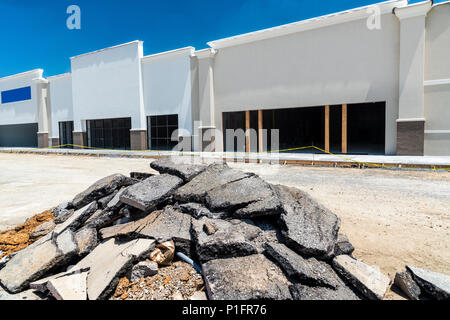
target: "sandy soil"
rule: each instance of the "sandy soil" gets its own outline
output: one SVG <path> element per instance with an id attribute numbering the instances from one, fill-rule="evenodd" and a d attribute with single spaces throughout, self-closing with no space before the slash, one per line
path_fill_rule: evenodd
<path id="1" fill-rule="evenodd" d="M 0 259 L 5 256 L 21 250 L 27 247 L 40 238 L 41 237 L 30 237 L 38 226 L 46 222 L 53 220 L 54 218 L 53 214 L 48 210 L 44 212 L 36 215 L 27 220 L 24 224 L 17 226 L 10 230 L 0 232 Z"/>
<path id="2" fill-rule="evenodd" d="M 308 192 L 341 218 L 341 232 L 347 235 L 356 249 L 354 255 L 369 264 L 377 266 L 392 279 L 397 271 L 403 270 L 405 265 L 409 264 L 439 272 L 450 274 L 450 172 L 412 171 L 399 171 L 372 169 L 353 169 L 288 166 L 253 165 L 250 167 L 246 164 L 231 164 L 234 167 L 257 173 L 267 181 L 297 187 Z M 401 297 L 390 290 L 386 298 L 395 299 Z"/>
<path id="3" fill-rule="evenodd" d="M 404 269 L 405 263 L 444 273 L 450 274 L 450 172 L 414 171 L 394 171 L 390 170 L 329 168 L 236 163 L 229 165 L 243 170 L 257 173 L 267 181 L 297 187 L 308 192 L 341 218 L 341 232 L 345 233 L 356 248 L 355 256 L 369 264 L 377 266 L 393 280 L 396 271 Z M 0 154 L 0 230 L 23 223 L 25 219 L 67 200 L 100 178 L 116 172 L 127 174 L 132 171 L 152 172 L 147 159 L 108 158 L 11 154 Z M 393 299 L 402 297 L 391 291 L 386 298 Z"/>

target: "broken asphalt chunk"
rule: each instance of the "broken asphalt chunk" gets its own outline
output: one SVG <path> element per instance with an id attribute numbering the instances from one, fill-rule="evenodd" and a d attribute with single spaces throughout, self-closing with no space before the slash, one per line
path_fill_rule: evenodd
<path id="1" fill-rule="evenodd" d="M 263 254 L 250 255 L 250 256 L 213 260 L 203 263 L 202 267 L 209 300 L 255 300 L 259 299 L 276 300 L 288 300 L 292 299 L 289 289 L 290 282 L 286 278 L 283 273 L 274 263 L 267 259 Z"/>
<path id="2" fill-rule="evenodd" d="M 63 265 L 78 253 L 78 248 L 75 243 L 73 231 L 67 230 L 53 239 L 50 233 L 45 239 L 26 248 L 20 251 L 8 262 L 4 268 L 0 270 L 0 283 L 7 288 L 9 292 L 16 293 L 27 289 L 29 284 L 54 268 Z"/>
<path id="3" fill-rule="evenodd" d="M 103 240 L 111 237 L 126 236 L 133 238 L 147 238 L 156 239 L 159 243 L 170 240 L 174 241 L 177 251 L 180 251 L 190 256 L 191 240 L 190 230 L 191 226 L 191 216 L 180 211 L 170 206 L 166 206 L 163 210 L 153 212 L 147 216 L 139 220 L 120 225 L 116 225 L 106 228 L 100 230 L 100 234 Z"/>
<path id="4" fill-rule="evenodd" d="M 190 214 L 192 217 L 198 219 L 202 217 L 207 217 L 213 219 L 224 219 L 229 217 L 229 213 L 225 212 L 226 211 L 216 212 L 212 211 L 207 208 L 201 204 L 192 202 L 188 203 L 182 204 L 179 204 L 179 208 L 180 208 L 182 212 Z"/>
<path id="5" fill-rule="evenodd" d="M 408 271 L 405 271 L 401 272 L 397 272 L 395 276 L 394 283 L 399 289 L 408 296 L 409 299 L 414 300 L 419 300 L 419 297 L 421 293 L 420 287 L 417 284 L 413 279 L 411 275 Z"/>
<path id="6" fill-rule="evenodd" d="M 207 192 L 215 188 L 237 180 L 243 179 L 253 175 L 254 174 L 247 173 L 229 168 L 226 163 L 217 162 L 210 165 L 201 173 L 195 177 L 189 182 L 182 186 L 175 192 L 174 196 L 176 200 L 187 203 L 190 202 L 194 202 L 203 203 Z"/>
<path id="7" fill-rule="evenodd" d="M 238 220 L 233 223 L 223 220 L 214 220 L 204 217 L 198 220 L 192 220 L 192 233 L 197 255 L 202 262 L 214 259 L 245 256 L 258 253 L 256 245 L 252 241 L 262 232 L 259 228 L 253 225 Z M 208 232 L 208 225 L 214 226 L 215 232 Z"/>
<path id="8" fill-rule="evenodd" d="M 291 293 L 294 300 L 360 300 L 358 296 L 349 288 L 344 285 L 341 285 L 334 289 L 327 287 L 314 286 L 312 287 L 306 285 L 300 284 L 294 284 L 289 287 Z"/>
<path id="9" fill-rule="evenodd" d="M 406 269 L 411 273 L 414 280 L 419 285 L 422 290 L 435 299 L 440 300 L 450 300 L 450 276 L 440 273 L 427 270 L 412 266 L 406 266 Z"/>
<path id="10" fill-rule="evenodd" d="M 88 228 L 86 227 L 77 231 L 75 235 L 75 240 L 78 248 L 78 252 L 79 256 L 83 257 L 91 252 L 97 245 L 98 244 L 97 233 L 96 229 L 92 228 Z"/>
<path id="11" fill-rule="evenodd" d="M 157 207 L 156 206 L 169 198 L 173 193 L 183 182 L 183 180 L 175 176 L 165 174 L 153 176 L 145 180 L 127 188 L 120 196 L 120 201 L 145 212 L 149 212 Z"/>
<path id="12" fill-rule="evenodd" d="M 162 158 L 154 161 L 150 163 L 150 167 L 155 170 L 162 174 L 166 173 L 172 175 L 176 176 L 184 180 L 184 182 L 188 182 L 207 168 L 207 166 L 199 163 L 193 159 L 190 164 L 186 159 L 177 160 L 170 158 Z"/>
<path id="13" fill-rule="evenodd" d="M 334 255 L 338 256 L 339 255 L 351 255 L 355 249 L 346 236 L 342 234 L 338 234 L 337 240 L 336 243 L 334 250 Z"/>
<path id="14" fill-rule="evenodd" d="M 341 276 L 349 282 L 360 292 L 369 299 L 375 300 L 379 300 L 383 299 L 388 289 L 391 282 L 390 279 L 376 268 L 368 265 L 347 255 L 341 255 L 333 258 L 333 267 Z"/>
<path id="15" fill-rule="evenodd" d="M 281 233 L 284 239 L 284 243 L 293 250 L 301 254 L 323 258 L 332 257 L 334 249 L 337 239 L 338 231 L 340 227 L 340 219 L 333 213 L 321 205 L 306 193 L 298 189 L 282 186 L 275 186 L 282 202 L 284 211 L 279 218 L 279 223 L 281 227 Z"/>
<path id="16" fill-rule="evenodd" d="M 284 245 L 277 243 L 267 243 L 265 246 L 267 254 L 274 259 L 286 273 L 290 277 L 300 280 L 304 284 L 308 284 L 314 286 L 323 286 L 335 289 L 344 284 L 332 268 L 331 266 L 324 262 L 319 261 L 314 258 L 305 259 Z"/>
<path id="17" fill-rule="evenodd" d="M 66 221 L 60 224 L 57 224 L 53 231 L 58 234 L 63 232 L 68 229 L 75 231 L 85 223 L 96 211 L 98 207 L 97 203 L 98 202 L 94 201 L 84 207 L 79 209 L 72 214 Z"/>
<path id="18" fill-rule="evenodd" d="M 231 182 L 217 187 L 207 192 L 205 200 L 208 207 L 213 210 L 218 211 L 236 211 L 233 216 L 244 218 L 250 218 L 264 216 L 277 215 L 281 213 L 282 205 L 277 195 L 269 184 L 257 176 L 250 176 L 250 177 Z"/>
<path id="19" fill-rule="evenodd" d="M 96 182 L 84 191 L 75 196 L 72 202 L 73 208 L 78 209 L 93 201 L 96 201 L 104 197 L 109 195 L 120 188 L 126 186 L 132 185 L 136 181 L 131 178 L 125 176 L 121 174 L 114 174 L 107 177 L 101 179 Z"/>

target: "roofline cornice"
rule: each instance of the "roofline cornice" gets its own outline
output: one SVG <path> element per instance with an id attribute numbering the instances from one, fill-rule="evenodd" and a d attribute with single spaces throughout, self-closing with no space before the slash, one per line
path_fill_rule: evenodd
<path id="1" fill-rule="evenodd" d="M 423 1 L 425 2 L 416 3 L 411 5 L 405 6 L 407 7 L 395 8 L 394 11 L 395 15 L 401 20 L 420 16 L 426 16 L 429 11 L 432 7 L 433 5 L 433 1 Z"/>
<path id="2" fill-rule="evenodd" d="M 28 71 L 21 73 L 8 76 L 0 78 L 0 81 L 5 81 L 28 76 L 35 74 L 38 74 L 38 78 L 42 78 L 43 70 L 44 69 L 33 69 L 35 70 Z"/>
<path id="3" fill-rule="evenodd" d="M 207 43 L 211 48 L 218 49 L 256 41 L 263 40 L 286 35 L 299 32 L 315 29 L 340 23 L 348 22 L 366 18 L 373 14 L 373 13 L 369 11 L 370 8 L 379 7 L 381 14 L 391 14 L 395 8 L 407 6 L 409 0 L 393 0 L 340 12 L 318 17 L 271 28 L 248 33 L 209 42 Z"/>

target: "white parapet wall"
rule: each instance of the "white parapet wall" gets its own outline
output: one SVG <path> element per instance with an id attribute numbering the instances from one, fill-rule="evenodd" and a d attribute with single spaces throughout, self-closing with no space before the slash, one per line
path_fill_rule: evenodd
<path id="1" fill-rule="evenodd" d="M 42 78 L 43 72 L 42 68 L 6 77 L 0 79 L 0 94 L 5 98 L 5 92 L 10 92 L 18 89 L 29 88 L 31 95 L 29 99 L 27 97 L 18 99 L 18 101 L 9 102 L 3 98 L 0 102 L 0 125 L 26 124 L 33 123 L 38 123 L 38 99 L 36 89 L 36 83 L 32 80 Z"/>
<path id="2" fill-rule="evenodd" d="M 50 114 L 51 123 L 49 135 L 49 138 L 59 138 L 59 122 L 72 121 L 74 120 L 73 112 L 72 93 L 72 77 L 70 73 L 65 73 L 67 74 L 63 74 L 50 77 L 46 78 L 49 82 L 49 94 L 50 98 L 49 102 L 51 106 L 51 116 Z"/>
<path id="3" fill-rule="evenodd" d="M 192 133 L 192 108 L 191 57 L 195 49 L 191 47 L 184 48 L 152 55 L 146 56 L 142 59 L 142 71 L 145 112 L 145 116 L 164 115 L 177 114 L 178 118 L 179 129 L 184 129 L 190 136 Z"/>
<path id="4" fill-rule="evenodd" d="M 131 117 L 133 129 L 146 129 L 146 123 L 142 116 L 144 107 L 141 71 L 141 59 L 143 55 L 142 41 L 134 41 L 129 43 L 85 54 L 71 58 L 74 125 L 74 132 L 84 131 L 82 121 L 94 119 L 120 118 Z"/>

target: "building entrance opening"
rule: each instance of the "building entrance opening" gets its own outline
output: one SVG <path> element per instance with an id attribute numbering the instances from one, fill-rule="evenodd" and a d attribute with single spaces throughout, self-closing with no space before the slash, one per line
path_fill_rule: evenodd
<path id="1" fill-rule="evenodd" d="M 131 118 L 117 118 L 115 119 L 110 119 L 88 120 L 87 125 L 88 147 L 111 149 L 130 150 L 130 140 Z"/>

